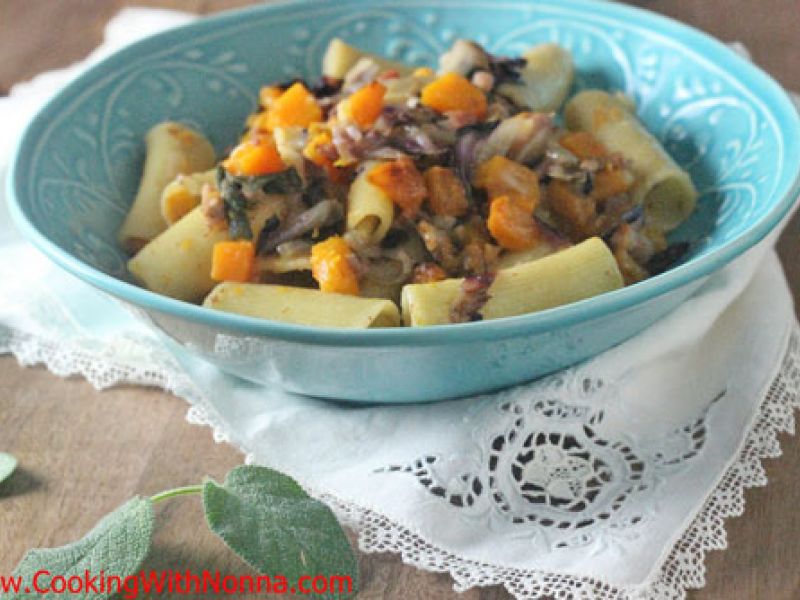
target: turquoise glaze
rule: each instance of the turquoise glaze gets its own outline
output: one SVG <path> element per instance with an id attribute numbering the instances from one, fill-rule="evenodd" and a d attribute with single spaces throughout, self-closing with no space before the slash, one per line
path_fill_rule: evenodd
<path id="1" fill-rule="evenodd" d="M 12 214 L 24 234 L 61 267 L 125 302 L 159 330 L 220 367 L 249 379 L 323 397 L 380 402 L 424 401 L 475 393 L 527 380 L 590 357 L 630 337 L 681 303 L 706 277 L 765 236 L 786 213 L 797 196 L 800 159 L 800 127 L 795 109 L 777 84 L 720 43 L 688 27 L 638 9 L 592 0 L 513 1 L 475 0 L 346 0 L 333 2 L 299 2 L 258 7 L 215 17 L 142 41 L 95 66 L 56 97 L 32 122 L 17 150 L 9 182 Z M 674 235 L 693 243 L 690 259 L 672 271 L 626 289 L 541 313 L 487 322 L 418 329 L 351 331 L 295 326 L 221 313 L 156 295 L 130 284 L 114 236 L 134 195 L 143 161 L 143 135 L 153 124 L 166 119 L 181 120 L 208 134 L 219 152 L 233 143 L 262 83 L 299 76 L 316 77 L 327 40 L 335 36 L 375 52 L 416 64 L 429 64 L 458 37 L 473 38 L 495 53 L 515 55 L 536 42 L 556 41 L 572 50 L 578 67 L 577 88 L 600 87 L 623 90 L 637 100 L 641 117 L 682 165 L 689 169 L 702 195 L 697 213 Z"/>

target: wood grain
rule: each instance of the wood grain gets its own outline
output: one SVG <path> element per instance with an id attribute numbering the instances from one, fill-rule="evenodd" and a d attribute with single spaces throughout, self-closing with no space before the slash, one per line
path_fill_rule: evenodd
<path id="1" fill-rule="evenodd" d="M 85 381 L 59 379 L 40 368 L 21 369 L 10 356 L 0 358 L 0 449 L 12 451 L 20 460 L 21 468 L 0 490 L 0 574 L 9 573 L 29 547 L 64 544 L 83 535 L 99 518 L 134 494 L 150 494 L 166 488 L 196 482 L 207 474 L 219 479 L 243 458 L 233 447 L 214 443 L 208 430 L 185 423 L 185 402 L 155 390 L 124 388 L 97 393 Z M 800 511 L 795 510 L 800 496 L 800 443 L 797 438 L 783 436 L 784 457 L 766 462 L 769 487 L 747 492 L 747 516 L 727 522 L 730 550 L 709 554 L 707 587 L 690 595 L 691 599 L 792 600 L 800 597 Z M 38 72 L 63 66 L 82 57 L 101 41 L 104 24 L 119 8 L 135 2 L 111 0 L 0 0 L 0 94 Z M 788 87 L 800 88 L 800 8 L 797 0 L 728 0 L 724 3 L 692 0 L 653 0 L 634 3 L 683 20 L 728 40 L 739 39 L 748 45 L 758 62 Z M 148 567 L 159 569 L 208 569 L 239 574 L 248 570 L 204 529 L 198 499 L 184 498 L 161 507 L 158 516 L 159 531 Z M 496 600 L 510 596 L 498 587 L 455 594 L 448 576 L 428 573 L 403 565 L 395 555 L 360 555 L 363 582 L 359 598 Z M 800 219 L 794 218 L 778 246 L 796 299 L 800 296 Z M 166 7 L 205 13 L 246 4 L 246 0 L 137 0 L 137 5 Z"/>

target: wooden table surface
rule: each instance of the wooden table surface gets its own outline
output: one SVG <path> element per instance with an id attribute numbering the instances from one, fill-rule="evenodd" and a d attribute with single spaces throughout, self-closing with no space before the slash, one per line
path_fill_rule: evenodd
<path id="1" fill-rule="evenodd" d="M 8 356 L 0 358 L 0 449 L 15 453 L 22 467 L 0 491 L 0 574 L 9 573 L 29 547 L 62 545 L 83 535 L 99 518 L 135 494 L 149 494 L 172 487 L 198 482 L 206 473 L 220 479 L 228 469 L 240 463 L 243 457 L 229 445 L 215 444 L 209 430 L 185 423 L 185 401 L 153 389 L 123 388 L 98 393 L 81 379 L 62 380 L 42 368 L 24 369 Z M 784 457 L 766 462 L 770 486 L 748 491 L 746 516 L 727 522 L 730 550 L 711 553 L 707 560 L 707 587 L 689 595 L 694 599 L 788 600 L 800 598 L 800 439 L 783 436 Z M 100 42 L 104 23 L 123 5 L 165 6 L 204 13 L 249 3 L 241 0 L 0 0 L 0 94 L 6 93 L 14 83 L 81 58 Z M 690 0 L 650 0 L 635 3 L 698 26 L 725 40 L 739 40 L 747 44 L 757 61 L 789 88 L 800 89 L 800 0 L 728 0 L 721 2 Z M 168 503 L 159 509 L 156 544 L 146 567 L 158 569 L 207 569 L 233 573 L 247 573 L 247 568 L 205 529 L 198 499 L 185 498 Z M 428 598 L 501 599 L 509 595 L 499 587 L 454 594 L 448 575 L 426 573 L 402 564 L 395 555 L 361 555 L 362 589 L 359 598 Z M 800 218 L 795 218 L 782 238 L 779 250 L 796 299 L 800 297 Z"/>

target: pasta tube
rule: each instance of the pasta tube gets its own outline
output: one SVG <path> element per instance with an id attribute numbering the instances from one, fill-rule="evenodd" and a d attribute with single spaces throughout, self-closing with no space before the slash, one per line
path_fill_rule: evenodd
<path id="1" fill-rule="evenodd" d="M 378 243 L 383 239 L 391 226 L 394 219 L 394 204 L 385 192 L 368 181 L 367 175 L 377 163 L 371 162 L 365 165 L 363 170 L 354 181 L 350 188 L 348 195 L 346 223 L 348 231 L 356 231 L 367 243 Z"/>
<path id="2" fill-rule="evenodd" d="M 212 169 L 207 171 L 190 175 L 180 175 L 166 186 L 161 195 L 161 213 L 167 225 L 172 225 L 201 203 L 202 188 L 204 184 L 214 185 L 216 180 L 216 171 Z"/>
<path id="3" fill-rule="evenodd" d="M 498 88 L 498 94 L 507 97 L 519 106 L 525 107 L 534 112 L 556 112 L 562 106 L 573 83 L 574 67 L 571 53 L 555 44 L 549 43 L 535 46 L 521 55 L 526 59 L 527 63 L 521 72 L 521 81 L 517 83 L 503 83 Z"/>
<path id="4" fill-rule="evenodd" d="M 176 299 L 193 302 L 199 301 L 218 283 L 210 277 L 214 244 L 229 239 L 228 228 L 211 227 L 199 206 L 149 243 L 128 262 L 128 269 L 147 289 Z M 250 214 L 252 231 L 260 231 L 265 221 L 275 210 L 274 203 L 258 204 Z"/>
<path id="5" fill-rule="evenodd" d="M 338 38 L 334 38 L 330 42 L 323 58 L 322 65 L 322 76 L 334 79 L 344 79 L 345 75 L 361 58 L 369 58 L 385 70 L 396 70 L 401 76 L 412 74 L 413 68 L 404 64 L 388 60 L 379 56 L 363 51 L 347 44 Z"/>
<path id="6" fill-rule="evenodd" d="M 213 148 L 207 139 L 199 133 L 183 125 L 171 121 L 155 125 L 146 135 L 146 156 L 143 172 L 138 191 L 130 210 L 119 232 L 119 240 L 124 249 L 132 253 L 137 251 L 147 242 L 151 240 L 167 228 L 167 224 L 161 211 L 161 197 L 163 189 L 180 174 L 189 174 L 210 169 L 214 166 L 215 160 Z"/>
<path id="7" fill-rule="evenodd" d="M 498 269 L 501 270 L 540 259 L 553 254 L 563 248 L 550 243 L 542 241 L 532 248 L 519 251 L 507 252 L 499 258 L 497 265 Z"/>
<path id="8" fill-rule="evenodd" d="M 591 238 L 577 245 L 540 259 L 527 262 L 499 271 L 488 292 L 489 299 L 479 312 L 484 319 L 492 319 L 534 312 L 578 301 L 623 287 L 624 283 L 615 259 L 603 241 L 598 238 Z M 462 289 L 463 279 L 448 279 L 441 282 L 405 285 L 402 292 L 402 305 L 404 324 L 411 326 L 424 326 L 450 323 L 451 310 Z"/>
<path id="9" fill-rule="evenodd" d="M 204 301 L 203 306 L 233 313 L 291 323 L 315 326 L 353 328 L 394 327 L 400 325 L 400 316 L 397 306 L 389 300 L 365 298 L 324 292 L 316 290 L 277 285 L 222 283 L 217 285 Z"/>
<path id="10" fill-rule="evenodd" d="M 590 132 L 602 142 L 609 150 L 620 153 L 631 162 L 630 167 L 636 179 L 631 192 L 636 203 L 644 206 L 647 224 L 665 231 L 670 231 L 682 223 L 695 209 L 698 194 L 687 172 L 679 167 L 654 136 L 645 129 L 626 102 L 603 91 L 591 90 L 580 93 L 569 101 L 565 110 L 565 122 L 570 129 Z"/>

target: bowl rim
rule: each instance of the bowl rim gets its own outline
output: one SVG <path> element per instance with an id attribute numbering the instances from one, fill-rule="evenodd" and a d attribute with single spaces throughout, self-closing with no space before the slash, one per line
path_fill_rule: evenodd
<path id="1" fill-rule="evenodd" d="M 136 306 L 219 329 L 295 342 L 343 346 L 425 346 L 501 339 L 544 332 L 589 321 L 642 303 L 694 282 L 719 269 L 764 238 L 789 211 L 800 193 L 800 161 L 793 167 L 787 163 L 783 169 L 797 169 L 792 182 L 771 193 L 781 197 L 761 218 L 717 248 L 659 275 L 640 283 L 573 303 L 538 312 L 473 323 L 451 324 L 417 328 L 409 327 L 370 329 L 333 328 L 292 324 L 223 312 L 160 295 L 107 274 L 77 258 L 50 240 L 28 219 L 16 189 L 22 189 L 22 164 L 25 150 L 33 143 L 34 133 L 52 111 L 82 89 L 98 67 L 136 56 L 142 50 L 151 47 L 155 52 L 165 37 L 200 28 L 210 30 L 256 13 L 260 15 L 319 4 L 311 0 L 290 0 L 270 4 L 245 7 L 204 18 L 146 38 L 124 47 L 90 67 L 47 102 L 27 125 L 12 153 L 6 180 L 6 191 L 11 219 L 27 239 L 61 268 L 99 289 Z M 538 3 L 596 10 L 601 3 L 605 15 L 637 18 L 660 26 L 654 35 L 667 41 L 664 29 L 674 34 L 671 43 L 694 55 L 701 62 L 724 69 L 740 87 L 749 89 L 761 99 L 769 98 L 770 106 L 763 107 L 769 114 L 782 116 L 781 124 L 791 126 L 785 139 L 800 138 L 800 115 L 784 89 L 762 69 L 738 55 L 723 43 L 693 27 L 670 18 L 636 7 L 594 0 L 544 0 Z M 380 5 L 411 9 L 429 4 L 429 0 L 386 1 Z M 478 3 L 438 0 L 440 5 L 463 6 Z M 344 4 L 358 5 L 358 0 L 344 0 Z M 518 7 L 519 3 L 505 4 Z"/>

